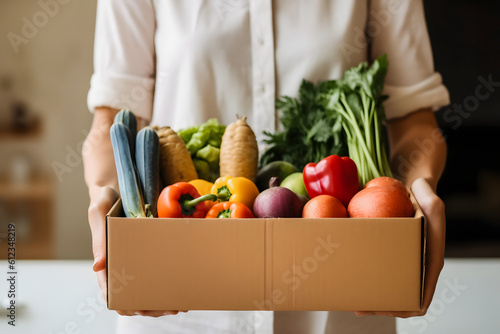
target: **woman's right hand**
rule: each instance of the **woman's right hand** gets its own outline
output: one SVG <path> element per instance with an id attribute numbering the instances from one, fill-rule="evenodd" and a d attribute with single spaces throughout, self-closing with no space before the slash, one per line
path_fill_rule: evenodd
<path id="1" fill-rule="evenodd" d="M 106 225 L 105 218 L 112 206 L 118 198 L 117 192 L 111 187 L 102 187 L 95 192 L 97 199 L 90 204 L 88 211 L 88 215 L 92 236 L 92 240 L 94 259 L 93 270 L 97 273 L 98 282 L 105 300 L 107 295 L 106 259 Z M 157 317 L 170 314 L 177 314 L 179 311 L 116 311 L 121 315 L 131 316 L 138 315 Z"/>

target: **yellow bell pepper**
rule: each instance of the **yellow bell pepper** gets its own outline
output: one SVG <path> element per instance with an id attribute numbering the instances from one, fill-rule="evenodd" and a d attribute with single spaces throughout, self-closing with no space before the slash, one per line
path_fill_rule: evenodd
<path id="1" fill-rule="evenodd" d="M 193 185 L 196 188 L 200 195 L 201 196 L 212 193 L 211 192 L 211 188 L 212 190 L 213 183 L 207 181 L 202 179 L 197 179 L 187 182 Z"/>
<path id="2" fill-rule="evenodd" d="M 225 176 L 217 179 L 212 187 L 211 192 L 212 194 L 216 194 L 219 198 L 219 202 L 231 201 L 232 202 L 239 202 L 244 204 L 252 210 L 255 198 L 259 195 L 259 191 L 257 187 L 251 180 L 244 177 L 237 177 Z"/>

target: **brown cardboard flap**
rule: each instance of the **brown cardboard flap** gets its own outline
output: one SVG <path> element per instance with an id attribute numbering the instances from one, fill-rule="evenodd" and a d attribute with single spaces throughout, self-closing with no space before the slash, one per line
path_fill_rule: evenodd
<path id="1" fill-rule="evenodd" d="M 113 205 L 110 210 L 107 214 L 105 218 L 106 218 L 106 239 L 107 241 L 108 239 L 109 230 L 108 232 L 109 225 L 109 218 L 112 217 L 123 217 L 124 215 L 122 203 L 121 198 L 118 198 L 118 199 Z M 106 301 L 109 309 L 110 288 L 109 285 L 109 278 L 106 282 L 108 292 Z M 106 255 L 108 258 L 109 252 L 109 245 L 108 241 L 106 243 Z M 106 273 L 107 277 L 111 277 L 109 276 L 108 265 L 109 261 L 106 261 Z"/>
<path id="2" fill-rule="evenodd" d="M 421 217 L 421 231 L 422 236 L 421 247 L 421 296 L 420 309 L 422 309 L 424 300 L 425 277 L 426 273 L 426 259 L 427 245 L 426 247 L 427 239 L 427 222 L 426 218 L 423 214 Z"/>
<path id="3" fill-rule="evenodd" d="M 364 219 L 353 219 L 333 221 L 329 219 L 310 219 L 306 220 L 278 220 L 273 223 L 273 257 L 280 260 L 273 263 L 273 285 L 270 289 L 283 297 L 272 305 L 274 310 L 384 310 L 388 311 L 418 309 L 420 305 L 420 236 L 421 225 L 413 220 L 400 219 L 368 221 Z"/>
<path id="4" fill-rule="evenodd" d="M 264 273 L 265 269 L 264 248 L 264 220 L 241 220 L 237 223 L 231 220 L 179 219 L 149 219 L 139 222 L 135 219 L 125 218 L 116 218 L 108 221 L 109 230 L 108 239 L 108 266 L 109 308 L 125 310 L 174 310 L 204 309 L 204 305 L 214 309 L 239 309 L 243 310 L 258 309 L 254 302 L 264 300 Z M 114 274 L 128 279 L 113 280 Z"/>
<path id="5" fill-rule="evenodd" d="M 410 197 L 415 208 L 415 212 L 414 217 L 416 218 L 420 218 L 421 222 L 421 284 L 420 282 L 421 288 L 421 293 L 420 310 L 423 306 L 424 296 L 425 281 L 426 267 L 426 256 L 427 226 L 426 217 L 425 217 L 421 208 L 412 191 L 410 189 Z"/>
<path id="6" fill-rule="evenodd" d="M 114 204 L 108 213 L 107 216 L 116 217 L 124 217 L 122 202 L 120 197 Z"/>

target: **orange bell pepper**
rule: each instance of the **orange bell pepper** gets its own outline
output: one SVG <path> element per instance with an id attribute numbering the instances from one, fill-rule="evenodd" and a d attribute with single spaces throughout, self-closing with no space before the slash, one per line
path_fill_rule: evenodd
<path id="1" fill-rule="evenodd" d="M 213 194 L 208 194 L 200 197 L 200 195 L 194 186 L 186 182 L 178 182 L 163 189 L 159 197 L 157 207 L 158 213 L 158 217 L 163 218 L 204 218 L 210 207 L 206 201 L 217 201 L 217 196 Z"/>
<path id="2" fill-rule="evenodd" d="M 225 176 L 219 178 L 215 181 L 210 193 L 217 195 L 219 202 L 224 202 L 228 201 L 233 202 L 239 202 L 244 204 L 250 209 L 252 209 L 255 198 L 259 195 L 259 191 L 257 187 L 250 179 L 243 177 L 237 177 Z"/>
<path id="3" fill-rule="evenodd" d="M 222 202 L 214 205 L 208 212 L 205 218 L 254 218 L 254 215 L 248 207 L 242 203 L 236 202 L 231 202 Z"/>

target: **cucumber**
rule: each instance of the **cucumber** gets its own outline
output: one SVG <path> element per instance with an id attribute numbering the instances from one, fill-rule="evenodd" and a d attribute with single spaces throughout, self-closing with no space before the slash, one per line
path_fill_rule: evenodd
<path id="1" fill-rule="evenodd" d="M 160 181 L 159 176 L 159 137 L 153 129 L 149 127 L 146 127 L 138 132 L 136 139 L 136 151 L 135 160 L 140 183 L 147 212 L 148 208 L 152 216 L 157 216 L 157 202 L 159 194 L 159 185 Z"/>
<path id="2" fill-rule="evenodd" d="M 118 179 L 120 195 L 122 200 L 123 209 L 126 216 L 134 218 L 139 217 L 146 217 L 145 207 L 142 194 L 140 188 L 134 163 L 131 153 L 129 142 L 130 133 L 127 127 L 123 123 L 119 122 L 113 124 L 110 129 L 110 133 Z"/>
<path id="3" fill-rule="evenodd" d="M 130 134 L 129 139 L 129 143 L 131 150 L 132 157 L 136 156 L 135 155 L 135 140 L 137 132 L 137 120 L 135 116 L 131 111 L 126 109 L 122 109 L 116 114 L 114 119 L 114 123 L 123 123 L 128 129 Z"/>

